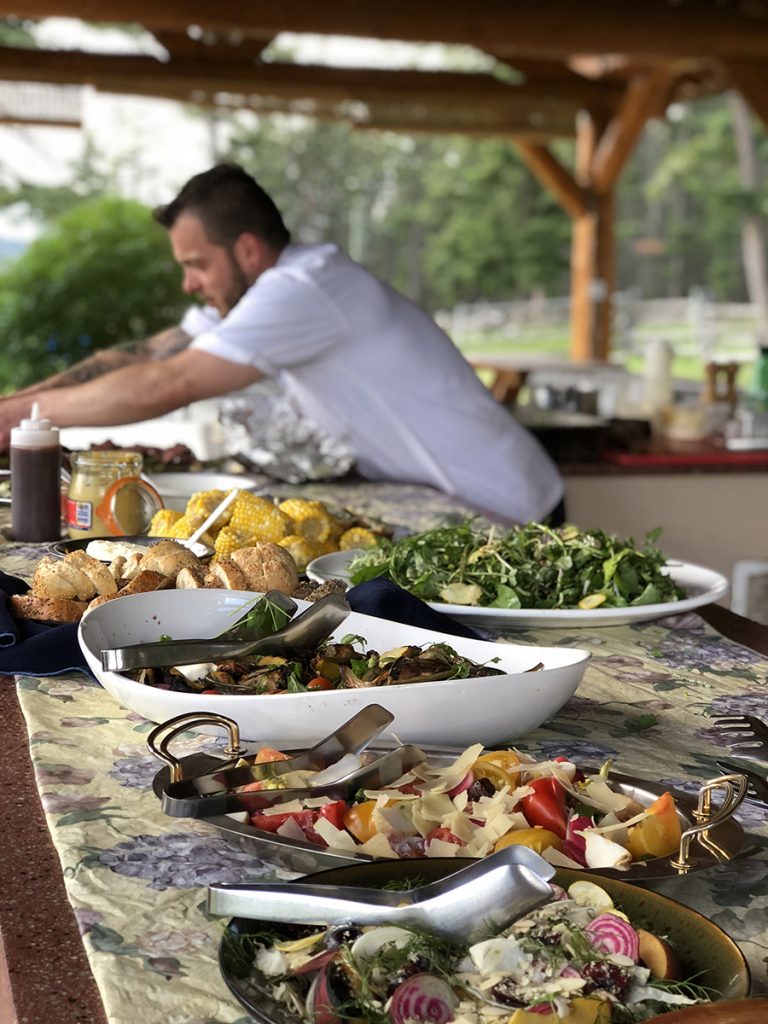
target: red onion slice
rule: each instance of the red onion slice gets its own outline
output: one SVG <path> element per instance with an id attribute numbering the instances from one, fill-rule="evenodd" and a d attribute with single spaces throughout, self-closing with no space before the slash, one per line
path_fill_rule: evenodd
<path id="1" fill-rule="evenodd" d="M 639 942 L 637 933 L 631 925 L 622 918 L 610 913 L 604 913 L 599 915 L 587 926 L 586 930 L 595 948 L 606 954 L 620 954 L 628 957 L 637 964 Z"/>
<path id="2" fill-rule="evenodd" d="M 389 1013 L 394 1024 L 404 1024 L 408 1021 L 420 1021 L 429 1024 L 447 1024 L 454 1019 L 454 1011 L 460 1001 L 449 984 L 435 975 L 421 973 L 413 975 L 401 983 L 395 990 L 391 998 Z"/>
<path id="3" fill-rule="evenodd" d="M 447 792 L 448 797 L 452 798 L 465 791 L 471 786 L 474 781 L 474 775 L 470 770 L 461 781 L 456 786 L 449 790 Z"/>

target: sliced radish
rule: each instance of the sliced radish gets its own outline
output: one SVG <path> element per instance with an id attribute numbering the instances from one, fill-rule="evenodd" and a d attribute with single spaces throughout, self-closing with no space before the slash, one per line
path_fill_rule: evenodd
<path id="1" fill-rule="evenodd" d="M 459 794 L 468 790 L 474 781 L 474 775 L 470 770 L 458 785 L 447 791 L 447 796 L 453 798 Z"/>
<path id="2" fill-rule="evenodd" d="M 601 913 L 586 928 L 594 947 L 605 954 L 618 954 L 629 957 L 636 964 L 638 960 L 639 941 L 637 933 L 628 922 L 612 913 Z"/>
<path id="3" fill-rule="evenodd" d="M 389 1011 L 393 1024 L 403 1024 L 415 1021 L 430 1024 L 447 1024 L 454 1019 L 454 1012 L 459 1003 L 459 999 L 449 984 L 441 978 L 427 973 L 414 974 L 401 983 L 395 990 L 391 998 Z"/>
<path id="4" fill-rule="evenodd" d="M 307 996 L 307 1007 L 310 1012 L 313 1024 L 344 1024 L 343 1020 L 336 1012 L 336 1008 L 340 1006 L 339 1000 L 335 998 L 331 988 L 328 971 L 328 964 L 318 972 L 313 980 Z"/>

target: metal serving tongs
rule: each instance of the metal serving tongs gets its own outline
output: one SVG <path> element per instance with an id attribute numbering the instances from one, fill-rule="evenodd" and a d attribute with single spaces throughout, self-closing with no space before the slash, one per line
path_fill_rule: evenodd
<path id="1" fill-rule="evenodd" d="M 488 937 L 553 897 L 553 891 L 548 882 L 555 874 L 555 868 L 533 851 L 520 845 L 511 845 L 438 881 L 406 891 L 396 891 L 321 884 L 303 880 L 286 883 L 214 884 L 208 888 L 208 912 L 215 915 L 241 917 L 262 921 L 320 925 L 344 924 L 400 926 L 430 933 L 449 940 L 465 943 Z"/>
<path id="2" fill-rule="evenodd" d="M 272 634 L 256 640 L 240 641 L 210 639 L 206 640 L 175 640 L 135 644 L 101 651 L 102 668 L 106 671 L 122 672 L 140 668 L 155 668 L 202 663 L 257 654 L 288 656 L 298 651 L 309 650 L 328 637 L 349 614 L 352 609 L 341 594 L 330 594 L 315 603 Z"/>
<path id="3" fill-rule="evenodd" d="M 326 797 L 333 801 L 350 799 L 359 789 L 381 789 L 398 780 L 412 768 L 426 760 L 426 754 L 416 746 L 405 744 L 378 757 L 368 765 L 359 766 L 326 783 L 285 788 L 277 786 L 261 789 L 232 791 L 229 785 L 244 785 L 243 776 L 250 777 L 252 769 L 234 768 L 168 785 L 162 793 L 161 804 L 163 811 L 170 816 L 181 817 L 206 818 L 244 811 L 254 813 L 278 803 L 311 798 Z M 212 787 L 205 795 L 200 795 L 205 786 Z"/>
<path id="4" fill-rule="evenodd" d="M 339 762 L 347 755 L 359 755 L 393 720 L 393 715 L 379 704 L 370 704 L 312 747 L 293 757 L 272 762 L 252 763 L 259 753 L 248 753 L 240 744 L 238 725 L 234 720 L 216 713 L 197 713 L 180 715 L 155 727 L 146 738 L 150 753 L 169 764 L 170 771 L 167 779 L 156 787 L 157 794 L 163 801 L 170 792 L 168 813 L 174 815 L 190 816 L 208 816 L 213 812 L 207 810 L 210 796 L 261 781 L 271 782 L 296 771 L 321 771 Z M 217 762 L 207 756 L 201 761 L 193 757 L 179 761 L 169 750 L 170 742 L 182 732 L 195 726 L 221 726 L 229 732 L 229 742 L 224 752 L 228 759 Z M 203 768 L 185 779 L 185 767 L 190 759 Z M 205 814 L 194 814 L 196 802 L 206 800 Z M 271 791 L 280 795 L 289 791 L 285 788 Z"/>

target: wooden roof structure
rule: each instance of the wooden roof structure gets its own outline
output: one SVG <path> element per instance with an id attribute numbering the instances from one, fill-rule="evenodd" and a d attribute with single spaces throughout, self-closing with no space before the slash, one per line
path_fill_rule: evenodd
<path id="1" fill-rule="evenodd" d="M 90 85 L 105 92 L 161 97 L 208 106 L 294 112 L 377 130 L 449 132 L 509 138 L 535 176 L 552 192 L 572 220 L 572 354 L 575 359 L 606 359 L 609 350 L 613 285 L 613 197 L 617 180 L 650 117 L 663 117 L 670 105 L 736 88 L 768 125 L 768 0 L 579 0 L 387 0 L 333 0 L 332 4 L 309 0 L 43 0 L 0 0 L 0 18 L 37 19 L 63 17 L 144 27 L 162 47 L 167 57 L 0 47 L 0 81 Z M 474 46 L 489 58 L 487 71 L 426 71 L 364 67 L 344 68 L 265 59 L 265 48 L 282 32 Z M 574 166 L 566 166 L 551 149 L 553 139 L 575 138 Z"/>

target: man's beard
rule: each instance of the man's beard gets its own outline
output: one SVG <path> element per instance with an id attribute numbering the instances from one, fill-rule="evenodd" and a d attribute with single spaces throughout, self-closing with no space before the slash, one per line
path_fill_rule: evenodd
<path id="1" fill-rule="evenodd" d="M 248 279 L 237 262 L 233 253 L 229 251 L 228 256 L 231 272 L 231 278 L 226 293 L 222 296 L 221 305 L 219 311 L 222 317 L 226 316 L 241 299 L 250 286 Z"/>

